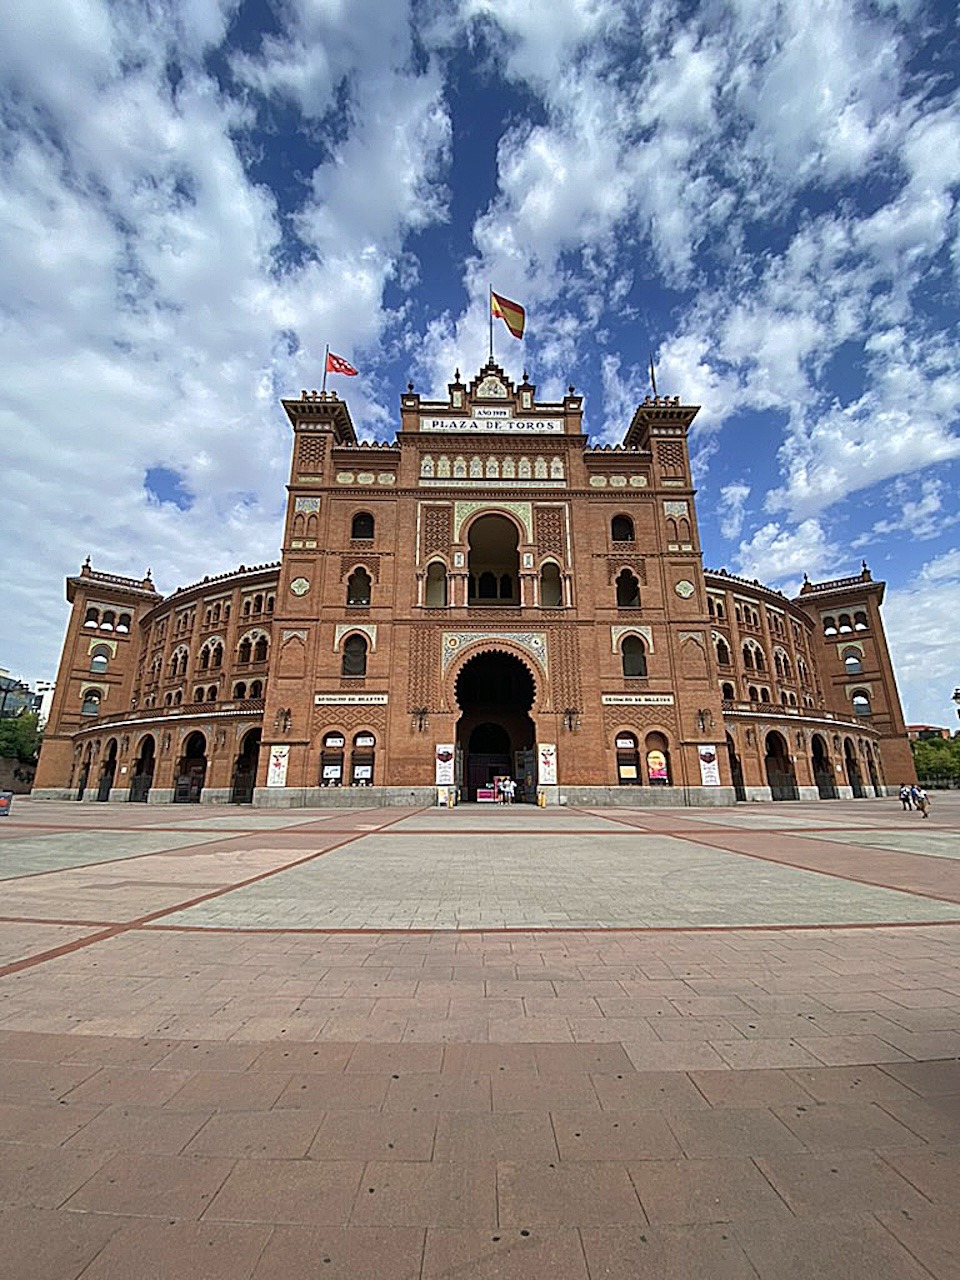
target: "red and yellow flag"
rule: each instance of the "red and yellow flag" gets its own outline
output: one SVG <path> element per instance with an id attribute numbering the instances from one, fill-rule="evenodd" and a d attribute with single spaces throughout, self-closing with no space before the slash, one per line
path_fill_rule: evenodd
<path id="1" fill-rule="evenodd" d="M 496 293 L 491 290 L 491 307 L 492 315 L 502 319 L 513 336 L 518 339 L 522 338 L 525 325 L 525 312 L 522 306 Z"/>

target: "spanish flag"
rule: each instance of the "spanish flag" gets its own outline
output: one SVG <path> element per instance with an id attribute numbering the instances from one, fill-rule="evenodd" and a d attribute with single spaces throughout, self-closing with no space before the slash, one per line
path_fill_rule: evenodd
<path id="1" fill-rule="evenodd" d="M 519 340 L 523 337 L 525 322 L 525 312 L 522 306 L 496 293 L 491 290 L 491 309 L 492 315 L 502 319 L 513 336 Z"/>

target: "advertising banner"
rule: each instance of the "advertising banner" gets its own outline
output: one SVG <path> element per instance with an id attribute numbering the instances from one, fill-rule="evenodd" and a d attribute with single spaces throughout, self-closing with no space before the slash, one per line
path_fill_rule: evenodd
<path id="1" fill-rule="evenodd" d="M 698 749 L 702 786 L 721 786 L 719 768 L 717 750 L 716 746 L 700 744 Z"/>
<path id="2" fill-rule="evenodd" d="M 448 787 L 454 785 L 455 780 L 454 773 L 455 749 L 454 744 L 437 744 L 435 748 L 435 784 L 439 787 Z"/>
<path id="3" fill-rule="evenodd" d="M 540 743 L 538 747 L 538 782 L 542 785 L 557 785 L 557 766 L 556 745 Z"/>
<path id="4" fill-rule="evenodd" d="M 266 785 L 270 787 L 284 787 L 286 782 L 289 753 L 290 748 L 287 744 L 271 747 Z"/>

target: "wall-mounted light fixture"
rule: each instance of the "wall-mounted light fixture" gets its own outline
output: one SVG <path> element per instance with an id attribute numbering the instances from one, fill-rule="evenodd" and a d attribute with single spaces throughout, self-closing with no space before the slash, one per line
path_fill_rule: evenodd
<path id="1" fill-rule="evenodd" d="M 577 708 L 566 708 L 563 713 L 563 726 L 565 730 L 572 732 L 579 730 L 580 726 L 580 714 Z"/>
<path id="2" fill-rule="evenodd" d="M 700 731 L 703 732 L 714 727 L 714 718 L 709 709 L 700 709 L 697 714 L 697 721 Z"/>
<path id="3" fill-rule="evenodd" d="M 414 729 L 419 732 L 423 732 L 427 729 L 429 722 L 427 707 L 418 707 L 413 710 L 411 722 Z"/>

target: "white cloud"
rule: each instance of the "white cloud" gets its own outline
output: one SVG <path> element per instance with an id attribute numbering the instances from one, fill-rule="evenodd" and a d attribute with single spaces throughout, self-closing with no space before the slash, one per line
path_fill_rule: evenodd
<path id="1" fill-rule="evenodd" d="M 955 637 L 960 608 L 960 550 L 954 549 L 930 560 L 908 584 L 888 590 L 884 605 L 885 627 L 897 675 L 907 721 L 956 727 L 957 707 L 950 701 L 953 690 L 959 683 Z"/>
<path id="2" fill-rule="evenodd" d="M 780 585 L 788 595 L 796 591 L 804 573 L 814 579 L 826 575 L 837 562 L 837 555 L 819 522 L 809 518 L 793 528 L 786 528 L 775 522 L 769 522 L 756 531 L 749 539 L 740 542 L 735 562 L 737 571 L 740 575 L 772 585 Z"/>
<path id="3" fill-rule="evenodd" d="M 733 539 L 740 535 L 745 516 L 745 503 L 751 492 L 750 486 L 742 482 L 734 482 L 721 487 L 719 500 L 717 507 L 721 517 L 720 528 L 724 538 Z"/>
<path id="4" fill-rule="evenodd" d="M 948 528 L 960 521 L 960 513 L 944 510 L 944 483 L 936 477 L 926 477 L 921 480 L 917 497 L 911 497 L 911 486 L 907 480 L 898 480 L 892 487 L 887 501 L 896 514 L 889 518 L 876 521 L 869 530 L 852 541 L 851 546 L 856 550 L 897 532 L 907 532 L 912 539 L 922 541 L 938 537 Z"/>

